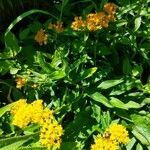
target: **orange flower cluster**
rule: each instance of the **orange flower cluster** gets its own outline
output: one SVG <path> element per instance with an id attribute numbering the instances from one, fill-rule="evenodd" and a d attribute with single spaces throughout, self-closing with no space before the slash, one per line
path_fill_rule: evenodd
<path id="1" fill-rule="evenodd" d="M 35 36 L 35 40 L 38 44 L 39 42 L 39 44 L 41 47 L 44 43 L 46 45 L 48 41 L 48 36 L 45 32 L 45 30 L 41 29 L 40 29 Z"/>
<path id="2" fill-rule="evenodd" d="M 17 77 L 15 81 L 16 81 L 16 88 L 20 89 L 26 84 L 26 80 L 20 77 Z"/>
<path id="3" fill-rule="evenodd" d="M 51 24 L 51 22 L 48 26 L 48 29 L 53 29 L 57 32 L 59 33 L 64 31 L 63 24 L 63 22 L 57 21 L 56 24 Z"/>
<path id="4" fill-rule="evenodd" d="M 85 20 L 82 19 L 82 17 L 75 17 L 73 23 L 72 21 L 71 27 L 73 30 L 77 30 L 77 31 L 81 30 L 85 30 L 88 29 L 90 31 L 95 31 L 99 29 L 108 27 L 109 22 L 111 22 L 115 21 L 115 15 L 117 7 L 114 3 L 108 3 L 104 5 L 104 11 L 102 12 L 95 13 L 91 13 L 87 15 Z"/>

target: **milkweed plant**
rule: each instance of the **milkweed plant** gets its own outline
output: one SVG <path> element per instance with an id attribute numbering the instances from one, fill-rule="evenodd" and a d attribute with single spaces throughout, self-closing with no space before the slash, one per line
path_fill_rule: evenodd
<path id="1" fill-rule="evenodd" d="M 33 9 L 26 12 L 17 17 L 10 25 L 3 36 L 2 40 L 5 48 L 0 53 L 0 91 L 1 95 L 0 122 L 0 150 L 17 150 L 146 150 L 150 150 L 150 48 L 150 0 L 117 0 L 113 1 L 105 0 L 99 1 L 93 0 L 83 0 L 79 1 L 69 0 L 53 1 L 53 8 L 49 9 L 48 4 L 46 10 Z"/>

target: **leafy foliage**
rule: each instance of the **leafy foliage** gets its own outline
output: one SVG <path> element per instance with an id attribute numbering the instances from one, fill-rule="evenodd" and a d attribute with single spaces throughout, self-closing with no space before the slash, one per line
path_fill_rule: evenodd
<path id="1" fill-rule="evenodd" d="M 0 81 L 1 86 L 0 91 L 8 93 L 7 99 L 11 95 L 11 101 L 15 101 L 20 98 L 26 98 L 32 101 L 35 99 L 43 99 L 46 105 L 54 110 L 57 119 L 62 125 L 65 132 L 62 138 L 62 144 L 60 149 L 65 150 L 70 149 L 74 150 L 86 149 L 88 150 L 93 142 L 93 137 L 99 133 L 103 133 L 108 126 L 113 122 L 119 122 L 126 126 L 129 132 L 130 138 L 130 142 L 125 146 L 120 148 L 129 150 L 134 149 L 139 150 L 150 149 L 150 114 L 149 110 L 150 98 L 150 49 L 150 24 L 149 26 L 150 15 L 149 0 L 138 1 L 132 0 L 129 1 L 121 0 L 116 1 L 118 8 L 116 16 L 116 21 L 109 24 L 108 28 L 103 28 L 94 32 L 84 31 L 75 31 L 71 29 L 71 23 L 74 16 L 83 16 L 83 18 L 89 13 L 102 11 L 104 4 L 108 2 L 107 0 L 100 1 L 82 0 L 80 1 L 66 0 L 56 1 L 53 5 L 53 9 L 45 11 L 41 10 L 31 10 L 24 13 L 15 19 L 7 29 L 4 37 L 5 49 L 0 54 L 0 73 L 2 78 Z M 14 148 L 15 149 L 25 149 L 29 150 L 36 149 L 46 149 L 37 142 L 39 137 L 35 134 L 36 128 L 34 125 L 22 130 L 11 125 L 11 117 L 8 112 L 12 104 L 8 104 L 0 109 L 0 146 L 2 150 Z M 46 44 L 40 45 L 35 41 L 35 37 L 40 28 L 48 36 L 48 40 Z M 53 24 L 57 21 L 64 21 L 64 30 L 60 33 L 52 29 L 48 29 L 49 23 Z M 21 89 L 16 89 L 16 79 L 18 77 L 27 80 Z M 22 26 L 18 27 L 22 20 L 27 20 L 28 18 L 30 23 L 24 27 Z M 8 128 L 4 128 L 7 123 Z"/>

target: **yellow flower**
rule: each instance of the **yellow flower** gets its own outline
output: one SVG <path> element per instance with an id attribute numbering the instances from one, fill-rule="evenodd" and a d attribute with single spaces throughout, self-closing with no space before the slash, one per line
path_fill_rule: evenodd
<path id="1" fill-rule="evenodd" d="M 110 125 L 110 127 L 105 131 L 109 133 L 110 133 L 110 140 L 115 141 L 121 144 L 127 144 L 129 141 L 129 137 L 128 132 L 124 126 L 114 123 L 115 124 Z"/>
<path id="2" fill-rule="evenodd" d="M 46 45 L 48 41 L 48 36 L 43 29 L 40 29 L 35 36 L 35 40 L 38 44 L 39 42 L 39 45 L 41 45 L 45 44 Z"/>
<path id="3" fill-rule="evenodd" d="M 32 111 L 31 113 L 32 107 L 30 104 L 26 104 L 28 105 L 25 105 L 19 108 L 15 115 L 14 114 L 12 124 L 19 127 L 19 128 L 23 128 L 27 126 L 31 121 L 31 115 Z"/>
<path id="4" fill-rule="evenodd" d="M 42 119 L 43 110 L 44 108 L 42 102 L 43 104 L 43 100 L 37 100 L 33 102 L 32 103 L 32 115 L 31 113 L 32 117 L 31 115 L 32 121 L 34 123 L 40 123 Z"/>
<path id="5" fill-rule="evenodd" d="M 25 99 L 21 99 L 16 102 L 15 103 L 12 107 L 10 111 L 11 114 L 14 115 L 15 115 L 20 108 L 23 107 L 27 105 L 26 101 L 28 100 Z"/>
<path id="6" fill-rule="evenodd" d="M 16 80 L 16 88 L 20 89 L 26 84 L 26 80 L 20 77 L 17 77 Z"/>
<path id="7" fill-rule="evenodd" d="M 53 113 L 53 111 L 48 108 L 45 108 L 43 111 L 42 115 L 42 119 L 40 123 L 42 125 L 46 123 L 50 123 L 53 122 L 54 118 Z"/>
<path id="8" fill-rule="evenodd" d="M 104 11 L 109 14 L 115 14 L 117 9 L 117 5 L 116 5 L 113 3 L 108 3 L 104 5 Z"/>
<path id="9" fill-rule="evenodd" d="M 119 148 L 119 147 L 116 142 L 112 141 L 108 138 L 104 138 L 100 136 L 102 135 L 98 135 L 95 140 L 95 143 L 91 146 L 91 150 L 118 150 Z"/>
<path id="10" fill-rule="evenodd" d="M 40 131 L 40 143 L 44 146 L 48 148 L 54 147 L 56 148 L 60 148 L 61 141 L 60 137 L 61 137 L 63 133 L 63 129 L 61 125 L 59 125 L 56 121 L 52 123 L 51 122 L 47 123 L 49 122 L 43 124 Z"/>
<path id="11" fill-rule="evenodd" d="M 73 23 L 72 21 L 71 28 L 74 30 L 78 30 L 76 31 L 83 30 L 84 30 L 86 26 L 86 21 L 83 20 L 82 17 L 75 17 Z"/>

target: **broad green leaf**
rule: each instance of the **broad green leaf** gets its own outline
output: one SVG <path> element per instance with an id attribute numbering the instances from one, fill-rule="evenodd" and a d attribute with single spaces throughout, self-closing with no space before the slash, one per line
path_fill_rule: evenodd
<path id="1" fill-rule="evenodd" d="M 124 109 L 128 110 L 128 109 L 124 103 L 118 99 L 114 97 L 109 98 L 111 99 L 110 102 L 112 106 L 122 109 Z"/>
<path id="2" fill-rule="evenodd" d="M 89 97 L 90 97 L 97 102 L 101 103 L 107 107 L 109 108 L 113 108 L 113 107 L 110 102 L 106 97 L 101 94 L 97 92 L 94 93 L 89 95 Z"/>
<path id="3" fill-rule="evenodd" d="M 129 102 L 125 104 L 125 107 L 130 108 L 136 108 L 134 109 L 138 108 L 141 108 L 142 106 L 140 104 L 133 101 L 129 101 Z"/>
<path id="4" fill-rule="evenodd" d="M 136 18 L 134 22 L 135 24 L 134 31 L 136 31 L 140 28 L 142 19 L 140 18 L 142 17 L 137 17 L 139 18 Z"/>
<path id="5" fill-rule="evenodd" d="M 103 89 L 107 89 L 117 85 L 123 82 L 123 79 L 119 79 L 121 80 L 108 80 L 101 83 L 101 84 L 97 87 Z"/>

